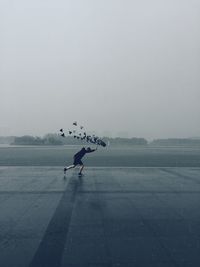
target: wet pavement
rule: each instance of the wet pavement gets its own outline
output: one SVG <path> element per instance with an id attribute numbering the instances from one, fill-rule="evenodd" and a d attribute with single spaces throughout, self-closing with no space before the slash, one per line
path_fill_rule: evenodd
<path id="1" fill-rule="evenodd" d="M 200 168 L 87 168 L 82 179 L 77 176 L 78 170 L 70 171 L 63 177 L 62 169 L 58 167 L 0 167 L 0 266 L 5 267 L 108 267 L 140 267 L 174 267 L 200 267 Z"/>

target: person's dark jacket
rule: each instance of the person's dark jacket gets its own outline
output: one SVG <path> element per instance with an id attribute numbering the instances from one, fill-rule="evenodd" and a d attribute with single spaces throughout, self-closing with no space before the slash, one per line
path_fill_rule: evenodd
<path id="1" fill-rule="evenodd" d="M 86 153 L 90 153 L 95 151 L 95 149 L 90 149 L 90 148 L 86 150 L 83 146 L 83 148 L 81 150 L 74 155 L 74 160 L 77 160 L 75 161 L 80 160 L 84 157 Z"/>

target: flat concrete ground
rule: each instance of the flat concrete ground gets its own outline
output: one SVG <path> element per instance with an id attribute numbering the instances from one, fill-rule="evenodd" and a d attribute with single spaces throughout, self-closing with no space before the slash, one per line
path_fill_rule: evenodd
<path id="1" fill-rule="evenodd" d="M 200 267 L 200 168 L 89 168 L 85 170 L 85 177 L 77 178 L 77 170 L 69 171 L 64 179 L 62 171 L 59 167 L 0 167 L 0 266 L 5 267 L 90 267 L 118 266 L 129 267 L 171 267 L 175 266 L 186 267 Z"/>

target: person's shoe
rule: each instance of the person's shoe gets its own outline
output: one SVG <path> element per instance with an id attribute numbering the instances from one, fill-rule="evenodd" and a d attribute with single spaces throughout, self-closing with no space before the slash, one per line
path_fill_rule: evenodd
<path id="1" fill-rule="evenodd" d="M 83 176 L 83 175 L 80 171 L 78 174 L 79 177 Z"/>
<path id="2" fill-rule="evenodd" d="M 67 168 L 64 168 L 64 174 L 66 174 Z"/>

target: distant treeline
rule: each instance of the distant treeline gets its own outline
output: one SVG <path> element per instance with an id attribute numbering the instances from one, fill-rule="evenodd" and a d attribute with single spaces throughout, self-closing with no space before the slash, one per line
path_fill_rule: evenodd
<path id="1" fill-rule="evenodd" d="M 78 140 L 70 136 L 68 136 L 64 138 L 59 135 L 55 134 L 48 134 L 43 137 L 44 138 L 29 136 L 15 137 L 13 142 L 10 144 L 15 145 L 79 145 L 84 144 L 82 145 L 87 145 L 87 142 Z M 114 138 L 107 138 L 105 137 L 101 139 L 108 144 L 112 146 L 120 146 L 120 145 L 124 146 L 141 145 L 147 145 L 148 143 L 146 139 L 142 138 L 118 138 L 120 137 Z"/>
<path id="2" fill-rule="evenodd" d="M 38 137 L 28 136 L 28 135 L 20 137 L 16 137 L 14 138 L 14 142 L 11 143 L 11 145 L 62 145 L 63 143 L 56 136 L 52 134 L 49 134 L 43 137 L 44 138 Z"/>
<path id="3" fill-rule="evenodd" d="M 146 139 L 142 138 L 135 138 L 137 137 L 131 138 L 123 138 L 118 137 L 114 138 L 105 138 L 110 145 L 115 145 L 113 146 L 120 145 L 130 146 L 133 145 L 147 145 L 148 143 Z"/>
<path id="4" fill-rule="evenodd" d="M 151 145 L 162 146 L 200 146 L 200 137 L 199 139 L 185 138 L 171 138 L 167 139 L 157 139 L 153 141 L 150 143 Z"/>
<path id="5" fill-rule="evenodd" d="M 4 137 L 0 137 L 0 144 L 23 145 L 87 145 L 86 141 L 82 141 L 72 138 L 74 137 L 68 136 L 64 138 L 57 134 L 48 134 L 43 137 L 36 137 L 27 135 L 19 137 L 12 136 Z M 144 146 L 148 145 L 157 146 L 200 146 L 200 138 L 193 139 L 191 138 L 179 138 L 159 139 L 153 140 L 153 141 L 149 143 L 146 139 L 142 138 L 119 138 L 121 137 L 111 138 L 105 137 L 101 139 L 111 146 L 129 146 L 140 145 Z M 91 144 L 89 143 L 88 143 L 89 146 Z"/>

